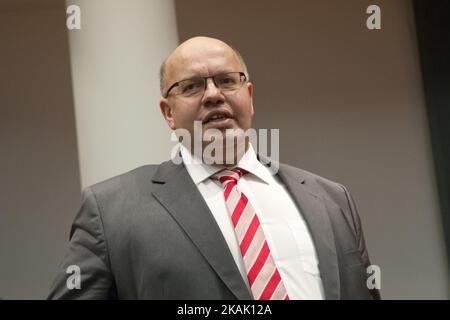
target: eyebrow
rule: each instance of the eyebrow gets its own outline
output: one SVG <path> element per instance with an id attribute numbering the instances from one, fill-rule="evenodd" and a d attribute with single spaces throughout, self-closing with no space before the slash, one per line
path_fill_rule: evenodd
<path id="1" fill-rule="evenodd" d="M 220 74 L 232 72 L 242 72 L 238 70 L 239 71 L 228 69 L 222 69 L 212 74 L 208 75 L 194 74 L 190 76 L 183 77 L 182 79 L 177 81 L 177 82 L 180 81 L 187 79 L 195 78 L 200 77 L 208 77 Z"/>

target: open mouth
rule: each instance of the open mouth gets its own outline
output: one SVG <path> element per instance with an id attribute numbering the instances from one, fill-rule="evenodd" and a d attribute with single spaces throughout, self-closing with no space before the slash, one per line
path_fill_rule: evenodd
<path id="1" fill-rule="evenodd" d="M 208 118 L 204 123 L 204 124 L 212 122 L 219 122 L 226 119 L 229 119 L 229 117 L 225 115 L 221 114 L 216 114 L 218 115 L 214 115 Z"/>
<path id="2" fill-rule="evenodd" d="M 217 111 L 213 113 L 212 113 L 209 115 L 204 119 L 203 124 L 213 123 L 216 124 L 222 123 L 232 119 L 232 115 L 229 112 L 225 111 Z"/>

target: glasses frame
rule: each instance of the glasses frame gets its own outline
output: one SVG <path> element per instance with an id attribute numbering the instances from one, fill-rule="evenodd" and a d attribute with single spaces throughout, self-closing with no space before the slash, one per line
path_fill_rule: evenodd
<path id="1" fill-rule="evenodd" d="M 222 75 L 224 75 L 234 73 L 239 73 L 240 77 L 240 79 L 243 77 L 242 85 L 241 86 L 247 82 L 247 77 L 244 72 L 233 71 L 235 72 L 230 72 L 220 73 L 212 76 L 204 77 L 198 76 L 200 77 L 193 77 L 180 80 L 172 84 L 166 92 L 164 96 L 162 97 L 166 98 L 168 97 L 171 90 L 175 87 L 179 86 L 180 83 L 187 80 L 191 80 L 200 78 L 204 79 L 204 86 L 203 93 L 206 89 L 207 85 L 207 79 L 211 78 L 214 84 L 218 89 L 219 87 L 215 81 L 215 77 Z"/>

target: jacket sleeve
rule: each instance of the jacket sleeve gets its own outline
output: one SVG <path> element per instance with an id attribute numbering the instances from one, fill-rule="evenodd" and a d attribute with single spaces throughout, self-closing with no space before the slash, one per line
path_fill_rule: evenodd
<path id="1" fill-rule="evenodd" d="M 82 194 L 82 205 L 71 227 L 69 242 L 63 259 L 58 268 L 56 279 L 54 281 L 47 299 L 106 299 L 113 298 L 115 294 L 114 283 L 113 277 L 110 268 L 107 245 L 104 233 L 101 213 L 94 194 L 90 188 L 86 188 Z"/>
<path id="2" fill-rule="evenodd" d="M 341 185 L 345 192 L 345 196 L 346 196 L 352 217 L 353 221 L 353 225 L 355 226 L 355 231 L 359 252 L 360 250 L 362 260 L 366 269 L 371 265 L 368 253 L 366 246 L 360 218 L 354 201 L 349 191 L 345 186 Z M 368 289 L 373 298 L 377 300 L 381 299 L 380 293 L 378 289 L 374 288 L 375 289 Z M 367 278 L 371 275 L 367 274 Z"/>

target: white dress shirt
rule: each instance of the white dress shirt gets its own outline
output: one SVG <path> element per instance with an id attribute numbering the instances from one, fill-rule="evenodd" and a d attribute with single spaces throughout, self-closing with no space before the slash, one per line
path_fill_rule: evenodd
<path id="1" fill-rule="evenodd" d="M 237 166 L 250 172 L 238 180 L 238 187 L 247 197 L 254 208 L 258 217 L 272 255 L 290 299 L 324 299 L 323 286 L 318 267 L 318 261 L 316 251 L 310 234 L 305 221 L 293 200 L 278 177 L 272 175 L 269 169 L 258 161 L 255 151 L 251 145 L 241 159 Z M 233 257 L 247 286 L 249 287 L 246 271 L 232 221 L 224 199 L 223 188 L 219 181 L 209 178 L 223 168 L 216 166 L 211 166 L 203 163 L 189 152 L 185 147 L 180 144 L 182 158 L 188 172 L 207 204 L 224 236 Z"/>

